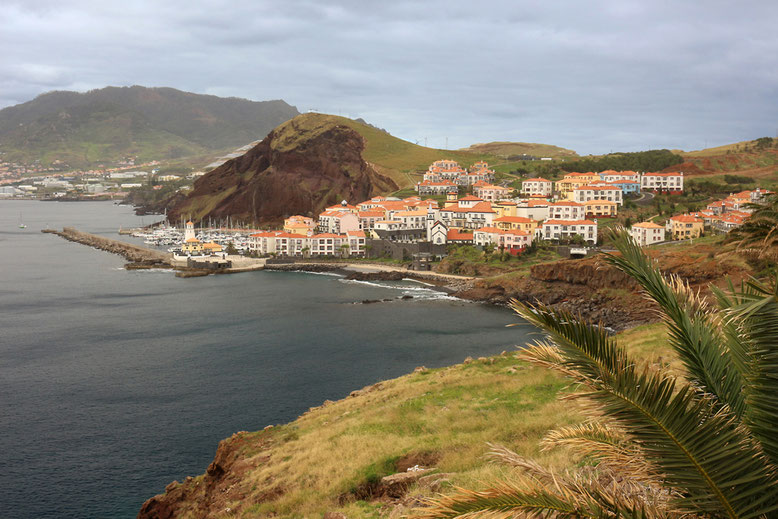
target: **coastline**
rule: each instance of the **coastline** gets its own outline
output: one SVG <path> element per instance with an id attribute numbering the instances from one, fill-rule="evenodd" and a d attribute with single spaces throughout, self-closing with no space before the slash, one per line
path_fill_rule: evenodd
<path id="1" fill-rule="evenodd" d="M 43 233 L 56 234 L 68 240 L 120 255 L 131 261 L 124 266 L 128 270 L 155 268 L 173 268 L 179 278 L 201 277 L 216 274 L 232 274 L 261 270 L 323 272 L 333 272 L 357 281 L 398 281 L 408 279 L 432 285 L 441 292 L 463 300 L 504 307 L 514 300 L 530 304 L 543 303 L 556 309 L 568 311 L 586 320 L 599 323 L 613 333 L 656 321 L 656 316 L 651 312 L 645 312 L 635 286 L 623 274 L 608 268 L 595 258 L 580 260 L 565 260 L 547 264 L 534 265 L 526 275 L 517 277 L 513 276 L 478 277 L 427 271 L 415 271 L 400 266 L 363 262 L 302 260 L 304 261 L 276 262 L 239 256 L 228 256 L 233 263 L 232 267 L 223 269 L 190 267 L 173 260 L 172 255 L 114 239 L 83 232 L 73 228 L 64 228 L 62 232 L 44 228 Z M 614 292 L 614 286 L 626 289 L 619 294 Z"/>
<path id="2" fill-rule="evenodd" d="M 442 292 L 452 295 L 472 287 L 478 278 L 467 276 L 452 275 L 428 271 L 416 271 L 400 267 L 369 263 L 337 263 L 306 261 L 293 263 L 277 264 L 265 264 L 265 270 L 285 271 L 330 272 L 340 274 L 350 279 L 365 281 L 383 280 L 394 281 L 409 279 L 433 285 Z"/>

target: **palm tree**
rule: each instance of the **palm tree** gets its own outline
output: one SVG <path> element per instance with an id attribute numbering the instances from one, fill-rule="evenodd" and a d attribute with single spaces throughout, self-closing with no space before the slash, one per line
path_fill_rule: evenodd
<path id="1" fill-rule="evenodd" d="M 778 260 L 778 194 L 769 195 L 764 204 L 751 204 L 750 208 L 754 210 L 751 216 L 739 227 L 730 231 L 727 241 L 735 242 L 738 250 L 752 257 L 774 261 Z"/>
<path id="2" fill-rule="evenodd" d="M 580 390 L 571 397 L 581 399 L 592 419 L 587 423 L 550 432 L 542 442 L 544 449 L 566 444 L 597 463 L 595 467 L 556 474 L 503 448 L 494 447 L 491 455 L 522 470 L 517 482 L 501 482 L 484 491 L 455 490 L 453 494 L 434 499 L 420 514 L 427 518 L 480 517 L 617 517 L 630 518 L 683 517 L 778 518 L 778 278 L 767 285 L 751 278 L 738 289 L 714 290 L 719 307 L 714 311 L 678 278 L 666 279 L 623 230 L 614 239 L 620 255 L 607 255 L 608 262 L 635 278 L 650 299 L 657 303 L 668 330 L 669 342 L 684 365 L 686 379 L 677 378 L 664 369 L 638 363 L 600 327 L 584 322 L 567 312 L 513 302 L 512 308 L 525 319 L 545 331 L 546 339 L 521 352 L 526 360 L 558 371 L 576 382 Z"/>

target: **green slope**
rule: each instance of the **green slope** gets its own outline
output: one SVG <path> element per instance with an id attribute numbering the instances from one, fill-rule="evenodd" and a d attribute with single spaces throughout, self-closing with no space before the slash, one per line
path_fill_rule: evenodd
<path id="1" fill-rule="evenodd" d="M 407 188 L 415 184 L 419 177 L 410 174 L 424 172 L 433 161 L 444 159 L 457 160 L 464 167 L 468 167 L 477 161 L 484 160 L 488 162 L 498 160 L 494 155 L 486 153 L 475 153 L 458 150 L 443 150 L 424 147 L 405 141 L 372 126 L 339 116 L 314 113 L 309 113 L 298 116 L 275 129 L 280 138 L 280 145 L 286 148 L 294 147 L 305 137 L 311 134 L 323 132 L 335 125 L 346 126 L 358 132 L 365 140 L 365 148 L 362 155 L 367 162 L 377 167 L 380 173 L 390 176 L 401 188 Z"/>
<path id="2" fill-rule="evenodd" d="M 45 165 L 60 159 L 75 168 L 131 156 L 146 160 L 156 159 L 165 160 L 191 155 L 231 149 L 262 138 L 274 127 L 298 114 L 296 109 L 282 101 L 258 102 L 234 98 L 224 98 L 188 93 L 169 88 L 134 87 L 110 87 L 81 94 L 73 92 L 51 92 L 26 103 L 0 110 L 0 151 L 5 152 L 4 160 L 27 163 L 39 160 Z"/>
<path id="3" fill-rule="evenodd" d="M 552 145 L 535 143 L 515 142 L 509 142 L 497 141 L 499 142 L 481 143 L 475 144 L 461 150 L 462 151 L 474 153 L 484 153 L 506 158 L 524 155 L 531 155 L 537 157 L 548 157 L 558 159 L 579 157 L 575 151 Z"/>

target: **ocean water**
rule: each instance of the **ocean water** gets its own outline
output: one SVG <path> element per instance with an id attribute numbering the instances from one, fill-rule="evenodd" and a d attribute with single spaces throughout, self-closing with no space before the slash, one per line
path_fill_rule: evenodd
<path id="1" fill-rule="evenodd" d="M 171 271 L 125 271 L 123 258 L 40 232 L 40 228 L 69 226 L 117 238 L 117 228 L 152 223 L 153 217 L 135 217 L 130 208 L 102 202 L 73 203 L 0 201 L 0 516 L 6 518 L 134 518 L 144 500 L 162 491 L 168 482 L 204 472 L 220 440 L 239 430 L 257 430 L 267 425 L 287 422 L 327 399 L 340 399 L 355 389 L 412 371 L 417 366 L 437 367 L 460 362 L 466 357 L 494 354 L 526 342 L 533 329 L 526 325 L 504 328 L 517 320 L 510 311 L 457 300 L 416 282 L 351 282 L 338 276 L 268 271 L 185 279 L 176 278 Z M 393 302 L 362 305 L 360 300 L 385 298 Z M 28 228 L 17 228 L 21 216 Z"/>

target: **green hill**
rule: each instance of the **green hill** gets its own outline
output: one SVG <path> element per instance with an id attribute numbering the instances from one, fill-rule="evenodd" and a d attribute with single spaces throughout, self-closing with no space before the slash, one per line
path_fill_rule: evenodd
<path id="1" fill-rule="evenodd" d="M 169 88 L 134 87 L 109 87 L 84 93 L 61 91 L 44 94 L 29 102 L 0 110 L 0 148 L 6 161 L 28 163 L 38 160 L 45 164 L 60 160 L 73 167 L 84 167 L 129 156 L 136 157 L 142 161 L 157 159 L 161 160 L 231 149 L 262 138 L 274 127 L 298 114 L 296 108 L 280 100 L 259 102 L 243 99 L 194 94 Z"/>
<path id="2" fill-rule="evenodd" d="M 346 126 L 358 132 L 365 139 L 365 148 L 361 156 L 381 173 L 391 178 L 402 188 L 412 187 L 419 178 L 411 178 L 409 174 L 425 171 L 433 161 L 444 159 L 450 159 L 458 162 L 465 168 L 481 160 L 492 161 L 496 159 L 494 155 L 487 153 L 458 150 L 444 150 L 420 146 L 398 138 L 374 126 L 340 116 L 314 113 L 309 113 L 298 117 L 278 129 L 288 135 L 289 145 L 294 145 L 298 139 L 308 135 L 312 132 L 324 132 L 336 125 Z"/>
<path id="3" fill-rule="evenodd" d="M 545 144 L 518 142 L 501 142 L 495 142 L 474 144 L 467 148 L 463 148 L 461 151 L 473 153 L 483 153 L 506 158 L 516 157 L 524 155 L 529 155 L 537 157 L 548 157 L 557 159 L 570 158 L 575 158 L 579 156 L 575 151 L 552 145 Z"/>

